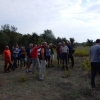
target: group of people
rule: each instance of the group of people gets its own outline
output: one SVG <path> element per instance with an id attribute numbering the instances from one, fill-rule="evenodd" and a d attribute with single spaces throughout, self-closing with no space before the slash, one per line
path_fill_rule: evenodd
<path id="1" fill-rule="evenodd" d="M 43 80 L 44 79 L 44 75 L 45 69 L 52 66 L 52 62 L 54 59 L 54 49 L 52 48 L 56 48 L 57 60 L 57 66 L 61 66 L 59 65 L 62 64 L 62 68 L 68 70 L 68 63 L 70 58 L 71 60 L 71 66 L 74 67 L 74 59 L 73 55 L 74 51 L 73 47 L 69 41 L 67 44 L 63 41 L 61 42 L 59 42 L 57 46 L 56 46 L 51 43 L 48 46 L 47 42 L 43 42 L 42 45 L 34 45 L 33 47 L 33 44 L 29 44 L 29 46 L 26 50 L 24 46 L 23 45 L 20 49 L 18 45 L 13 46 L 11 50 L 9 50 L 9 46 L 6 46 L 4 52 L 3 50 L 4 60 L 4 72 L 10 72 L 8 71 L 12 68 L 14 71 L 19 65 L 21 70 L 22 66 L 26 66 L 26 72 L 29 73 L 27 72 L 32 72 L 34 75 L 35 67 L 38 70 L 39 74 L 39 80 Z M 100 39 L 97 39 L 96 42 L 96 44 L 91 47 L 89 52 L 90 56 L 91 70 L 91 84 L 92 88 L 95 88 L 95 77 L 97 73 L 98 72 L 100 76 Z M 30 69 L 31 65 L 32 63 L 32 70 Z M 8 64 L 9 62 L 9 66 Z"/>
<path id="2" fill-rule="evenodd" d="M 35 45 L 33 46 L 32 42 L 27 49 L 23 46 L 19 48 L 18 44 L 14 46 L 13 45 L 11 50 L 10 51 L 9 46 L 6 46 L 4 52 L 3 50 L 4 58 L 4 72 L 9 72 L 11 67 L 14 70 L 19 67 L 20 67 L 21 70 L 23 65 L 24 67 L 25 65 L 26 69 L 27 74 L 28 72 L 32 72 L 34 75 L 35 69 L 39 72 L 39 80 L 43 80 L 44 78 L 44 73 L 46 68 L 51 67 L 52 67 L 52 63 L 54 59 L 54 50 L 56 50 L 57 56 L 57 65 L 58 67 L 61 63 L 62 64 L 62 68 L 68 70 L 68 62 L 70 58 L 72 63 L 72 65 L 71 63 L 72 67 L 74 66 L 73 49 L 73 48 L 70 42 L 67 44 L 63 41 L 61 42 L 59 42 L 57 46 L 53 45 L 52 43 L 48 44 L 46 43 L 48 42 L 43 42 L 42 45 Z M 31 67 L 32 64 L 32 69 L 30 69 Z M 55 49 L 52 48 L 57 48 Z M 9 62 L 9 66 L 8 64 Z"/>

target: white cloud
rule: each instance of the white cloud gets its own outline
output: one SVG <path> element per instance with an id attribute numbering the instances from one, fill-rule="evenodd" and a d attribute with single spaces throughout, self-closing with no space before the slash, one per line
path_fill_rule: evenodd
<path id="1" fill-rule="evenodd" d="M 58 36 L 67 38 L 74 37 L 76 41 L 80 42 L 85 41 L 86 41 L 87 38 L 94 39 L 99 36 L 100 28 L 99 30 L 100 22 L 100 0 L 59 0 L 0 0 L 0 25 L 8 23 L 17 27 L 19 32 L 24 33 L 28 33 L 37 32 L 38 34 L 42 33 L 45 29 L 51 29 L 56 37 Z M 90 37 L 87 37 L 87 33 L 88 35 Z"/>

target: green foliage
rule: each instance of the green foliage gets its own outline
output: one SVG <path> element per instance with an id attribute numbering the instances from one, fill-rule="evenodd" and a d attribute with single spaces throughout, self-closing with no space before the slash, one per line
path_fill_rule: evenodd
<path id="1" fill-rule="evenodd" d="M 88 56 L 89 56 L 89 51 L 90 47 L 81 47 L 76 49 L 75 50 L 74 55 L 77 56 L 81 57 Z"/>
<path id="2" fill-rule="evenodd" d="M 53 43 L 57 40 L 56 39 L 52 31 L 50 30 L 44 30 L 44 33 L 39 36 L 42 38 L 44 38 L 42 39 L 48 43 Z"/>
<path id="3" fill-rule="evenodd" d="M 35 74 L 38 79 L 39 76 L 39 70 L 38 72 L 37 69 Z"/>
<path id="4" fill-rule="evenodd" d="M 10 38 L 5 34 L 4 33 L 0 33 L 0 52 L 2 52 L 5 47 L 5 45 L 9 45 Z"/>
<path id="5" fill-rule="evenodd" d="M 91 68 L 90 65 L 90 61 L 87 57 L 86 61 L 85 59 L 81 64 L 84 69 L 88 72 L 90 72 Z"/>
<path id="6" fill-rule="evenodd" d="M 74 38 L 70 38 L 70 41 L 73 46 L 74 46 L 74 40 L 75 42 Z"/>
<path id="7" fill-rule="evenodd" d="M 87 43 L 86 41 L 87 46 L 92 46 L 94 44 L 93 40 L 91 40 L 87 39 Z"/>
<path id="8" fill-rule="evenodd" d="M 21 82 L 25 82 L 26 80 L 25 76 L 21 75 L 20 76 L 20 80 Z"/>

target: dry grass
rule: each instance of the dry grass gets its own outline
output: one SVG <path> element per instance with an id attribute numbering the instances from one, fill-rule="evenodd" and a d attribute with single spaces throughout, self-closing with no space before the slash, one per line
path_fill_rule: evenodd
<path id="1" fill-rule="evenodd" d="M 3 70 L 3 60 L 0 61 L 0 100 L 100 100 L 100 91 L 98 90 L 94 90 L 96 91 L 91 90 L 90 83 L 90 79 L 85 71 L 81 69 L 81 67 L 79 61 L 81 59 L 82 61 L 82 58 L 78 58 L 79 57 L 75 58 L 75 66 L 73 70 L 69 65 L 69 70 L 70 76 L 68 77 L 64 77 L 62 76 L 66 76 L 66 72 L 57 67 L 47 68 L 45 77 L 44 81 L 38 81 L 35 74 L 29 73 L 27 73 L 26 74 L 24 66 L 22 69 L 17 68 L 15 71 L 11 70 L 10 73 L 4 73 Z M 96 77 L 96 84 L 99 88 L 100 86 L 100 84 L 99 77 Z M 24 82 L 20 80 L 20 76 L 22 76 L 26 79 L 25 80 Z"/>

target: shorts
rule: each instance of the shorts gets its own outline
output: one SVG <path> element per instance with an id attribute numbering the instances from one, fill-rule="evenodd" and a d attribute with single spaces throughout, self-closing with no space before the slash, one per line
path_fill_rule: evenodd
<path id="1" fill-rule="evenodd" d="M 20 62 L 21 64 L 25 62 L 25 58 L 20 58 Z"/>
<path id="2" fill-rule="evenodd" d="M 5 65 L 9 64 L 7 63 L 12 64 L 12 60 L 10 59 L 6 59 L 4 62 Z"/>
<path id="3" fill-rule="evenodd" d="M 50 60 L 54 60 L 54 54 L 52 54 L 50 58 Z"/>
<path id="4" fill-rule="evenodd" d="M 61 59 L 61 54 L 57 54 L 57 60 L 61 60 L 62 58 Z"/>
<path id="5" fill-rule="evenodd" d="M 46 56 L 46 61 L 50 61 L 50 56 Z"/>
<path id="6" fill-rule="evenodd" d="M 28 65 L 32 64 L 32 58 L 27 58 L 26 61 L 27 66 Z"/>

